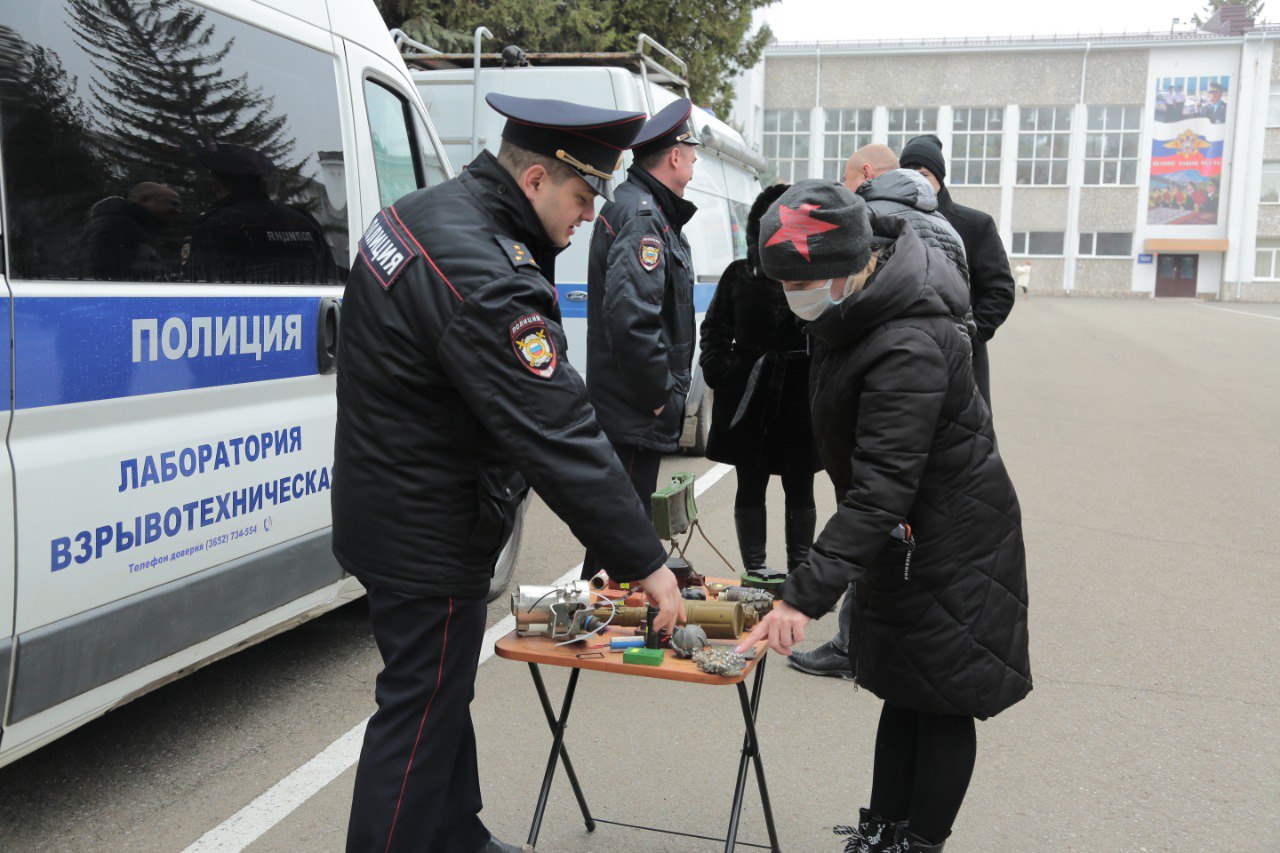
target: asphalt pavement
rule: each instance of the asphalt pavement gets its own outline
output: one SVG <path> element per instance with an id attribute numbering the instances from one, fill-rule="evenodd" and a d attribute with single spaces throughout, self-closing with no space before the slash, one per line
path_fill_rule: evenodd
<path id="1" fill-rule="evenodd" d="M 1033 693 L 1020 704 L 978 727 L 978 767 L 947 851 L 1280 851 L 1280 687 L 1274 655 L 1280 635 L 1280 543 L 1280 306 L 1043 298 L 1020 302 L 991 345 L 995 420 L 1000 446 L 1022 501 L 1030 583 Z M 337 765 L 328 784 L 289 797 L 262 795 L 309 762 L 371 713 L 378 661 L 363 604 L 357 602 L 158 690 L 0 771 L 0 851 L 182 851 L 199 839 L 232 839 L 220 849 L 319 851 L 342 849 L 354 770 Z M 565 740 L 598 817 L 715 836 L 726 824 L 743 730 L 735 690 L 585 673 Z M 792 851 L 840 850 L 832 825 L 853 822 L 868 796 L 878 699 L 848 682 L 802 675 L 771 655 L 759 713 L 761 748 L 782 847 Z M 474 706 L 487 825 L 508 841 L 524 838 L 551 742 L 526 666 L 494 658 L 481 665 Z M 711 842 L 602 825 L 588 835 L 563 775 L 556 782 L 539 844 L 540 851 L 717 850 Z M 548 583 L 580 563 L 582 549 L 553 514 L 534 502 L 515 582 Z M 698 500 L 704 526 L 720 550 L 735 549 L 732 519 L 734 477 L 729 472 Z M 750 780 L 740 841 L 767 842 L 754 779 Z M 783 564 L 781 488 L 769 491 L 771 563 Z M 671 456 L 662 471 L 711 472 L 710 461 Z M 719 557 L 696 543 L 689 554 L 703 573 L 719 572 Z M 256 830 L 222 832 L 246 805 L 259 816 Z M 819 525 L 835 505 L 829 481 L 818 475 Z M 833 616 L 812 625 L 810 646 L 836 629 Z M 548 671 L 548 688 L 557 701 L 567 675 Z M 501 600 L 490 609 L 491 626 L 507 613 Z"/>

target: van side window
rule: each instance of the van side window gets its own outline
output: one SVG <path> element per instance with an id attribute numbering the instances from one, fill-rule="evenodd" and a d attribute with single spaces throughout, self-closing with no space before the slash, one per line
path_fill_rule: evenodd
<path id="1" fill-rule="evenodd" d="M 349 264 L 346 180 L 335 63 L 329 55 L 181 0 L 159 3 L 104 0 L 49 0 L 40 3 L 0 3 L 0 125 L 11 276 L 18 279 L 91 280 L 158 282 L 317 283 L 341 282 Z"/>
<path id="2" fill-rule="evenodd" d="M 404 97 L 376 81 L 370 79 L 365 81 L 364 91 L 374 154 L 374 159 L 381 207 L 389 206 L 405 195 L 427 185 L 421 161 L 421 147 L 414 138 L 417 129 L 409 102 Z"/>

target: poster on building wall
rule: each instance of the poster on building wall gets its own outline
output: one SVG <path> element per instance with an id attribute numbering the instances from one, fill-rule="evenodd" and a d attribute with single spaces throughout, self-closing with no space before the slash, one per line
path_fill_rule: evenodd
<path id="1" fill-rule="evenodd" d="M 1222 167 L 1230 89 L 1229 76 L 1201 76 L 1197 77 L 1159 77 L 1156 82 L 1155 103 L 1147 223 L 1154 225 L 1217 225 L 1221 193 Z"/>

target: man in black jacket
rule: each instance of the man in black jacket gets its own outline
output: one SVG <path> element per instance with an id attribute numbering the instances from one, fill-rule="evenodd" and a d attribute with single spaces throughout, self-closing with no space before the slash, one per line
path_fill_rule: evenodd
<path id="1" fill-rule="evenodd" d="M 579 538 L 607 559 L 618 579 L 639 583 L 662 610 L 658 621 L 670 629 L 681 612 L 679 593 L 661 546 L 587 400 L 583 381 L 564 357 L 565 341 L 552 280 L 554 259 L 582 222 L 593 219 L 595 193 L 610 195 L 612 174 L 644 115 L 494 94 L 487 101 L 508 119 L 498 157 L 483 151 L 458 178 L 406 196 L 377 215 L 362 237 L 345 294 L 340 335 L 333 497 L 333 550 L 341 565 L 366 585 L 375 638 L 385 665 L 376 683 L 378 709 L 368 724 L 356 776 L 347 851 L 517 851 L 491 837 L 479 817 L 481 798 L 469 707 L 486 619 L 486 597 L 496 558 L 508 535 L 527 480 Z"/>
<path id="2" fill-rule="evenodd" d="M 637 136 L 633 146 L 634 161 L 615 199 L 602 209 L 592 235 L 588 271 L 587 378 L 589 398 L 640 500 L 647 506 L 656 487 L 661 454 L 677 450 L 690 381 L 696 331 L 693 298 L 695 277 L 689 244 L 681 230 L 697 209 L 682 197 L 692 177 L 699 141 L 690 125 L 691 101 L 682 98 L 657 113 Z M 597 550 L 588 548 L 581 575 L 588 579 L 603 567 L 614 575 L 614 568 Z"/>
<path id="3" fill-rule="evenodd" d="M 919 171 L 934 189 L 938 197 L 938 210 L 953 226 L 963 240 L 969 267 L 970 298 L 977 333 L 973 340 L 974 375 L 979 389 L 989 408 L 991 403 L 989 366 L 987 343 L 1012 310 L 1015 297 L 1014 284 L 1007 255 L 992 216 L 985 213 L 956 203 L 944 183 L 946 172 L 941 142 L 934 134 L 912 138 L 904 147 L 900 158 L 901 166 Z"/>

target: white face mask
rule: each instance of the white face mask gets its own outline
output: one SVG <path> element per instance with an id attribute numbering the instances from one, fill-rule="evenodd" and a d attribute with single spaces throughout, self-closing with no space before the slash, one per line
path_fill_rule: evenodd
<path id="1" fill-rule="evenodd" d="M 815 320 L 819 317 L 830 307 L 839 303 L 844 297 L 838 300 L 831 297 L 831 289 L 834 279 L 829 279 L 819 287 L 807 290 L 790 290 L 784 291 L 788 304 L 792 312 L 802 319 L 809 321 Z"/>

